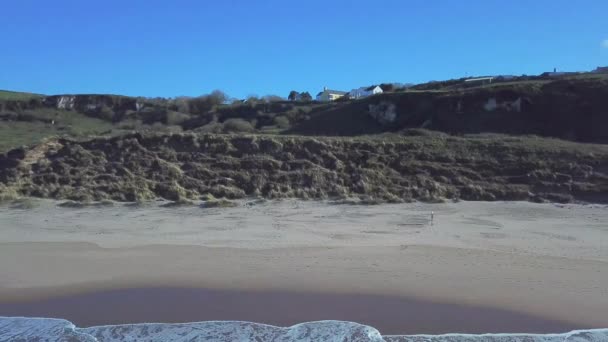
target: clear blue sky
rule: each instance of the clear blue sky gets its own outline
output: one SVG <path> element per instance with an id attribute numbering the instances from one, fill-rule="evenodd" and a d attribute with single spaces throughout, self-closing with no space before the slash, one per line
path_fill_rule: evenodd
<path id="1" fill-rule="evenodd" d="M 183 1 L 129 0 L 54 0 L 6 0 L 2 6 L 0 63 L 0 88 L 49 94 L 70 93 L 107 93 L 148 96 L 200 95 L 218 88 L 235 97 L 272 94 L 284 96 L 292 89 L 314 93 L 325 85 L 333 89 L 348 90 L 355 87 L 385 82 L 415 83 L 474 75 L 499 74 L 537 74 L 555 67 L 561 70 L 588 70 L 600 65 L 608 65 L 608 0 L 376 0 L 310 0 L 294 1 L 262 0 Z"/>

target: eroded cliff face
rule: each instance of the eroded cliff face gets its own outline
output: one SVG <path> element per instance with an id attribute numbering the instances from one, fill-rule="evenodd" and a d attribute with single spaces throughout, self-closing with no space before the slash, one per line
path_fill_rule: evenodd
<path id="1" fill-rule="evenodd" d="M 421 127 L 457 134 L 489 132 L 512 134 L 533 134 L 577 141 L 608 143 L 608 115 L 608 81 L 593 79 L 570 79 L 547 82 L 533 82 L 514 85 L 498 85 L 491 87 L 457 91 L 435 92 L 410 92 L 380 95 L 365 100 L 368 104 L 368 115 L 387 130 Z M 356 107 L 353 103 L 352 108 L 345 107 L 344 111 L 357 111 Z"/>
<path id="2" fill-rule="evenodd" d="M 120 201 L 138 201 L 156 198 L 172 200 L 195 199 L 209 195 L 227 198 L 257 197 L 274 198 L 360 198 L 365 200 L 394 202 L 414 200 L 433 201 L 448 199 L 483 200 L 522 200 L 564 202 L 576 200 L 603 202 L 608 201 L 608 145 L 585 145 L 533 138 L 460 138 L 439 134 L 421 137 L 386 137 L 382 139 L 322 138 L 177 134 L 169 135 L 149 135 L 133 134 L 128 136 L 79 142 L 68 140 L 49 141 L 30 150 L 16 149 L 0 157 L 0 191 L 13 191 L 19 195 L 85 201 L 110 199 Z"/>

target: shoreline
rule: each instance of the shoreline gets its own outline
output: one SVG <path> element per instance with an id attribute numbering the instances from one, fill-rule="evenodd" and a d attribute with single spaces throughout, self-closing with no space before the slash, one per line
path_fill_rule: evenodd
<path id="1" fill-rule="evenodd" d="M 370 298 L 390 299 L 402 304 L 402 310 L 408 311 L 407 300 L 416 301 L 425 312 L 441 312 L 444 307 L 465 313 L 456 317 L 511 317 L 524 325 L 496 326 L 502 319 L 487 322 L 483 327 L 472 325 L 470 330 L 451 330 L 449 326 L 436 325 L 447 330 L 428 330 L 427 334 L 450 333 L 481 333 L 504 332 L 503 327 L 510 328 L 508 333 L 552 333 L 608 326 L 605 314 L 606 300 L 598 297 L 602 285 L 595 285 L 589 294 L 589 279 L 572 278 L 571 271 L 563 271 L 568 290 L 562 287 L 538 286 L 537 279 L 560 277 L 559 273 L 542 273 L 527 281 L 515 282 L 507 280 L 531 275 L 526 271 L 522 274 L 516 269 L 505 272 L 490 270 L 507 262 L 517 264 L 529 262 L 530 256 L 516 256 L 423 246 L 410 246 L 404 252 L 394 247 L 377 253 L 376 248 L 291 248 L 268 250 L 250 250 L 193 246 L 148 246 L 125 248 L 100 248 L 91 244 L 57 243 L 24 243 L 11 246 L 37 256 L 36 263 L 41 263 L 40 257 L 49 262 L 35 270 L 28 266 L 28 285 L 54 281 L 57 285 L 0 287 L 0 315 L 12 316 L 20 312 L 24 315 L 41 315 L 18 310 L 38 307 L 61 308 L 71 301 L 96 297 L 100 294 L 159 289 L 177 289 L 181 292 L 201 292 L 235 294 L 286 294 L 296 298 L 303 296 L 326 298 L 323 303 L 331 302 L 331 298 Z M 591 266 L 558 258 L 533 258 L 536 263 L 535 268 L 558 267 L 565 269 L 579 268 L 583 275 L 598 271 L 593 266 L 607 266 L 596 262 Z M 323 318 L 337 320 L 338 314 L 329 317 L 309 316 L 279 324 L 273 320 L 261 322 L 284 326 Z M 450 267 L 474 260 L 483 260 L 487 267 L 471 269 L 462 264 L 456 274 Z M 343 320 L 386 328 L 384 323 L 371 322 L 344 316 Z M 36 277 L 44 267 L 46 272 L 58 272 L 63 278 Z M 422 259 L 419 255 L 431 255 L 439 260 L 449 260 L 446 265 L 435 265 L 435 261 Z M 68 259 L 60 258 L 62 267 L 52 266 L 58 254 L 75 254 Z M 0 244 L 0 254 L 16 255 L 7 244 Z M 392 259 L 413 257 L 406 265 L 390 264 Z M 404 331 L 396 329 L 390 334 L 419 334 L 425 331 Z M 51 310 L 46 316 L 71 319 Z M 181 320 L 186 322 L 203 320 L 188 315 Z M 75 305 L 86 310 L 92 303 Z M 229 315 L 221 320 L 235 320 L 235 316 Z M 151 270 L 145 268 L 151 264 L 159 266 Z M 209 316 L 207 320 L 218 320 L 218 316 Z M 131 319 L 126 319 L 118 323 L 133 323 Z M 314 264 L 318 259 L 325 259 L 324 263 Z M 258 322 L 245 316 L 242 320 Z M 172 319 L 156 319 L 165 323 Z M 597 281 L 602 282 L 605 276 L 600 276 Z M 486 280 L 478 278 L 485 273 Z M 271 259 L 273 264 L 264 267 Z M 493 326 L 499 330 L 488 331 Z M 340 260 L 345 256 L 352 260 Z"/>
<path id="2" fill-rule="evenodd" d="M 65 319 L 80 327 L 150 323 L 183 323 L 213 321 L 235 321 L 252 322 L 282 327 L 288 327 L 299 323 L 330 320 L 354 322 L 374 327 L 385 335 L 445 334 L 450 333 L 476 334 L 493 333 L 524 333 L 543 334 L 562 333 L 574 330 L 598 328 L 510 311 L 504 309 L 432 302 L 418 299 L 384 295 L 368 295 L 274 291 L 237 291 L 197 288 L 150 287 L 94 291 L 23 302 L 8 303 L 0 301 L 0 316 L 40 317 Z"/>
<path id="3" fill-rule="evenodd" d="M 538 322 L 559 322 L 549 332 L 608 327 L 608 298 L 604 289 L 608 280 L 608 212 L 605 206 L 558 205 L 517 202 L 474 202 L 431 204 L 418 203 L 371 206 L 336 206 L 321 202 L 266 202 L 252 207 L 204 209 L 198 208 L 115 207 L 73 209 L 56 207 L 51 203 L 29 210 L 0 209 L 0 315 L 13 316 L 25 308 L 50 301 L 54 303 L 98 296 L 105 291 L 127 291 L 131 289 L 166 289 L 166 299 L 175 287 L 193 292 L 250 294 L 285 295 L 287 302 L 306 296 L 325 299 L 324 304 L 340 298 L 376 298 L 402 304 L 395 312 L 407 311 L 408 301 L 430 315 L 448 308 L 455 311 L 473 308 L 472 316 L 484 318 L 484 310 L 500 310 Z M 334 317 L 302 316 L 283 325 L 315 320 L 340 318 L 338 311 Z M 487 329 L 471 326 L 471 332 L 488 333 L 495 323 L 487 322 Z M 389 334 L 420 333 L 424 331 L 404 331 L 390 326 Z M 506 332 L 526 332 L 526 324 L 515 327 Z M 428 224 L 428 214 L 435 212 L 434 225 Z M 368 325 L 383 327 L 382 323 L 362 321 Z M 365 312 L 363 308 L 351 309 L 344 312 Z M 181 321 L 193 321 L 196 316 L 187 316 Z M 443 332 L 458 332 L 448 326 Z M 220 319 L 235 320 L 234 314 Z M 130 323 L 135 314 L 123 322 Z"/>

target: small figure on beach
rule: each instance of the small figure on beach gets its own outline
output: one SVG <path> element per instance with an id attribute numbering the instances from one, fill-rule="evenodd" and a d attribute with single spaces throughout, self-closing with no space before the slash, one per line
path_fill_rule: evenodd
<path id="1" fill-rule="evenodd" d="M 431 216 L 430 214 L 431 220 L 430 218 L 431 225 L 433 225 L 434 217 L 434 213 L 435 212 L 431 211 Z"/>

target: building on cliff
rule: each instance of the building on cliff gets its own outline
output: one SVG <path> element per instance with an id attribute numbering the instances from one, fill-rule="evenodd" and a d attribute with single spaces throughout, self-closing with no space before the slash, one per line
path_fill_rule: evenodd
<path id="1" fill-rule="evenodd" d="M 591 72 L 594 73 L 608 74 L 608 67 L 597 67 L 596 69 Z"/>
<path id="2" fill-rule="evenodd" d="M 369 87 L 362 87 L 355 89 L 351 90 L 348 94 L 349 99 L 358 99 L 366 97 L 377 94 L 380 94 L 384 92 L 380 86 L 371 86 Z"/>
<path id="3" fill-rule="evenodd" d="M 326 87 L 324 87 L 323 91 L 318 93 L 316 97 L 316 101 L 327 102 L 334 101 L 346 95 L 346 92 L 343 91 L 331 90 Z"/>

